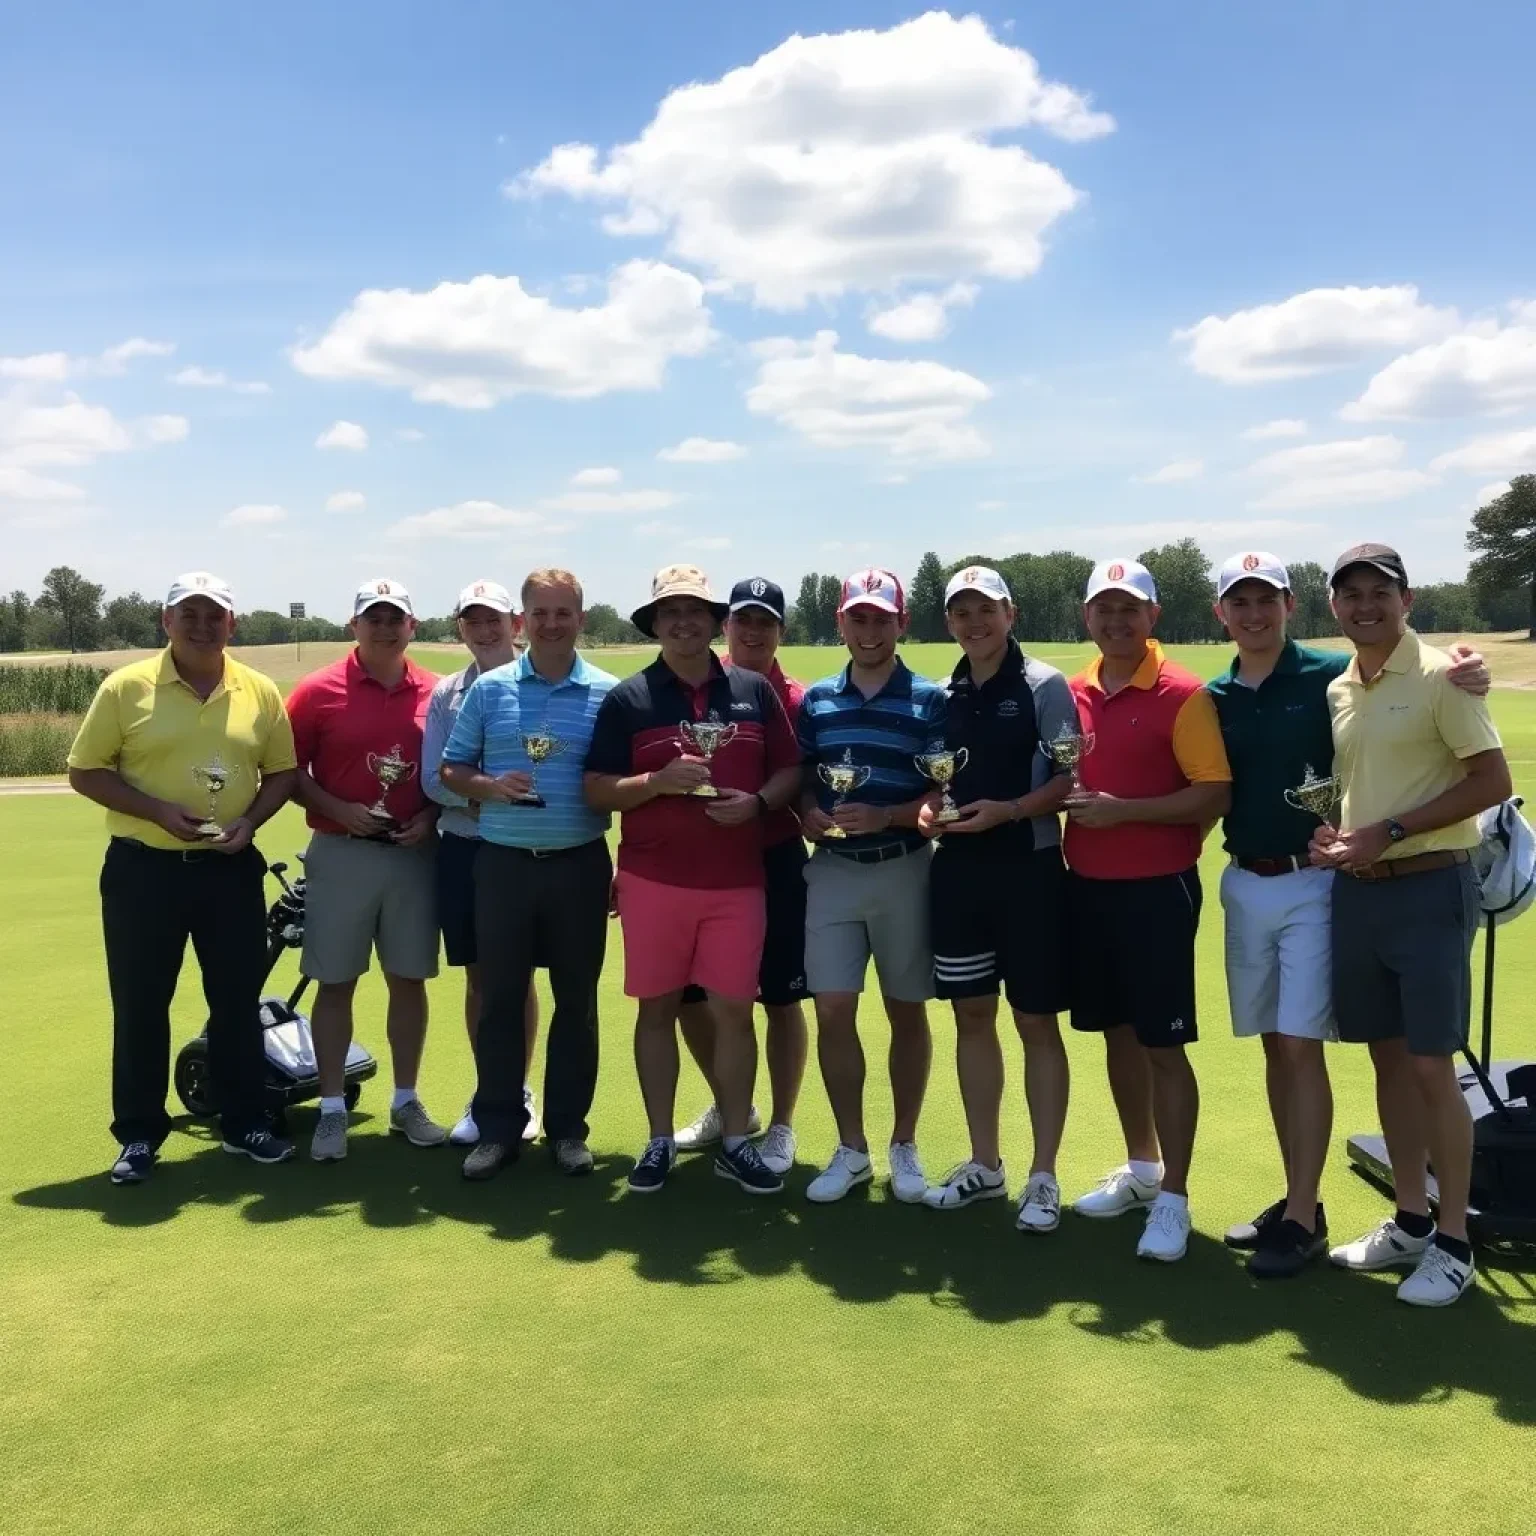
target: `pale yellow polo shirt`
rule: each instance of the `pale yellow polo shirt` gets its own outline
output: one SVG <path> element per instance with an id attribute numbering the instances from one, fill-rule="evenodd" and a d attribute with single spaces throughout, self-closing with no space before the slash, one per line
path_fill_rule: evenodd
<path id="1" fill-rule="evenodd" d="M 1466 776 L 1461 760 L 1502 746 L 1484 699 L 1473 697 L 1449 683 L 1450 656 L 1424 643 L 1410 630 L 1404 635 L 1377 676 L 1368 683 L 1361 679 L 1357 656 L 1327 690 L 1335 747 L 1334 769 L 1344 784 L 1341 825 L 1346 831 L 1396 817 L 1425 805 Z M 1384 859 L 1400 858 L 1433 850 L 1474 848 L 1480 841 L 1474 817 L 1431 832 L 1409 836 L 1385 850 Z"/>
<path id="2" fill-rule="evenodd" d="M 226 655 L 224 677 L 205 701 L 178 675 L 168 647 L 158 654 L 111 672 L 98 691 L 69 752 L 68 766 L 75 769 L 114 768 L 128 784 L 158 799 L 176 803 L 202 816 L 209 810 L 209 797 L 192 770 L 218 762 L 229 772 L 227 785 L 217 797 L 215 818 L 223 824 L 243 814 L 257 795 L 261 776 L 296 767 L 292 732 L 280 691 L 270 678 Z M 182 849 L 188 846 L 151 822 L 109 810 L 106 816 L 108 832 L 156 847 Z"/>

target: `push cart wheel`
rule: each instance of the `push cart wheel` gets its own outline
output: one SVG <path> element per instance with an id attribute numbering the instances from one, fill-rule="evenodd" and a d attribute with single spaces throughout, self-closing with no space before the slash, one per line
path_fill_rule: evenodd
<path id="1" fill-rule="evenodd" d="M 210 1072 L 205 1048 L 199 1040 L 189 1043 L 178 1055 L 175 1066 L 174 1085 L 178 1097 L 189 1114 L 199 1118 L 213 1117 L 217 1111 L 213 1096 Z"/>
<path id="2" fill-rule="evenodd" d="M 346 1086 L 344 1093 L 344 1103 L 348 1112 L 354 1110 L 360 1099 L 362 1084 L 354 1082 Z"/>

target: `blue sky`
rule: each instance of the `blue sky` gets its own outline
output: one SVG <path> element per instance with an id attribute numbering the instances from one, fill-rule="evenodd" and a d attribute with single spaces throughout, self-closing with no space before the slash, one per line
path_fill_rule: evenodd
<path id="1" fill-rule="evenodd" d="M 888 5 L 319 5 L 104 7 L 58 1 L 11 12 L 0 74 L 0 509 L 7 589 L 71 562 L 114 589 L 160 590 L 176 569 L 204 564 L 234 579 L 243 607 L 289 602 L 336 614 L 361 577 L 397 575 L 436 613 L 467 580 L 568 563 L 596 598 L 633 606 L 658 564 L 695 558 L 722 584 L 761 571 L 792 587 L 803 571 L 885 562 L 909 574 L 919 554 L 1072 547 L 1104 557 L 1193 532 L 1215 561 L 1248 544 L 1323 560 L 1356 537 L 1394 538 L 1421 580 L 1459 575 L 1468 509 L 1536 458 L 1536 208 L 1529 194 L 1536 111 L 1525 73 L 1536 31 L 1530 6 L 1136 4 L 995 6 L 947 15 Z"/>

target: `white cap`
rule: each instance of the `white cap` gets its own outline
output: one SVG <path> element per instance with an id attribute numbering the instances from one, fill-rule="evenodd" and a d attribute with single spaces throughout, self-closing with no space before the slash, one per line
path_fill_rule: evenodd
<path id="1" fill-rule="evenodd" d="M 511 614 L 514 610 L 513 601 L 507 589 L 501 584 L 489 581 L 476 581 L 467 586 L 460 592 L 454 608 L 454 616 L 458 617 L 470 606 L 482 606 L 503 614 Z"/>
<path id="2" fill-rule="evenodd" d="M 379 603 L 385 603 L 396 607 L 409 616 L 414 617 L 414 611 L 409 594 L 402 584 L 389 579 L 378 579 L 364 582 L 358 589 L 354 600 L 353 619 L 359 617 L 370 607 Z"/>
<path id="3" fill-rule="evenodd" d="M 944 604 L 946 609 L 953 598 L 963 593 L 973 591 L 1000 602 L 1011 602 L 1011 593 L 1000 573 L 993 569 L 979 566 L 968 566 L 951 577 L 945 589 Z"/>
<path id="4" fill-rule="evenodd" d="M 1245 580 L 1259 580 L 1281 590 L 1290 589 L 1290 578 L 1286 566 L 1272 553 L 1261 551 L 1248 551 L 1232 556 L 1220 568 L 1217 579 L 1217 599 L 1222 599 L 1231 587 Z"/>
<path id="5" fill-rule="evenodd" d="M 1089 602 L 1106 590 L 1120 590 L 1149 602 L 1157 603 L 1156 584 L 1149 570 L 1139 562 L 1128 559 L 1114 559 L 1096 564 L 1087 582 L 1084 601 Z"/>
<path id="6" fill-rule="evenodd" d="M 844 582 L 838 612 L 842 614 L 857 606 L 869 606 L 900 616 L 905 610 L 904 592 L 900 580 L 891 572 L 883 568 L 865 568 L 852 574 Z"/>
<path id="7" fill-rule="evenodd" d="M 226 611 L 234 612 L 235 604 L 232 589 L 222 578 L 205 571 L 196 571 L 181 574 L 172 583 L 165 604 L 165 608 L 173 608 L 189 598 L 199 596 L 208 598 Z"/>

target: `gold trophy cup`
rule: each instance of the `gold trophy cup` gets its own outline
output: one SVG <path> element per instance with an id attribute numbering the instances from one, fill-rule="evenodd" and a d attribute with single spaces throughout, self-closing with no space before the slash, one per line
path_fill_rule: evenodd
<path id="1" fill-rule="evenodd" d="M 684 721 L 679 724 L 679 740 L 685 752 L 703 759 L 707 766 L 715 753 L 735 737 L 736 724 L 720 722 L 712 713 L 711 718 L 700 721 Z M 719 791 L 712 783 L 705 782 L 688 792 L 693 796 L 711 798 L 718 797 Z"/>
<path id="2" fill-rule="evenodd" d="M 1081 761 L 1094 749 L 1096 738 L 1093 732 L 1084 733 L 1068 724 L 1064 724 L 1053 738 L 1042 742 L 1042 748 L 1057 766 L 1068 771 L 1071 776 L 1071 793 L 1079 793 L 1083 787 L 1080 775 Z"/>
<path id="3" fill-rule="evenodd" d="M 866 765 L 853 763 L 850 749 L 845 749 L 841 760 L 833 763 L 818 763 L 817 768 L 818 777 L 834 794 L 833 812 L 843 803 L 847 796 L 868 782 L 873 770 Z M 843 839 L 848 835 L 844 829 L 834 824 L 822 836 L 828 839 Z"/>
<path id="4" fill-rule="evenodd" d="M 1306 764 L 1302 785 L 1284 790 L 1284 798 L 1291 807 L 1314 815 L 1323 823 L 1331 823 L 1336 808 L 1342 799 L 1342 784 L 1337 776 L 1322 778 L 1316 775 L 1312 765 Z"/>
<path id="5" fill-rule="evenodd" d="M 531 786 L 528 794 L 514 799 L 510 804 L 532 808 L 542 808 L 547 804 L 534 783 L 537 765 L 566 751 L 567 743 L 562 739 L 547 733 L 525 733 L 520 740 L 531 766 L 530 773 Z"/>
<path id="6" fill-rule="evenodd" d="M 232 779 L 238 776 L 238 767 L 225 765 L 217 754 L 207 764 L 195 766 L 191 770 L 193 779 L 204 789 L 208 797 L 207 815 L 197 829 L 199 835 L 211 839 L 223 836 L 225 830 L 216 817 L 217 799 Z"/>
<path id="7" fill-rule="evenodd" d="M 941 788 L 941 804 L 933 819 L 935 823 L 945 824 L 958 820 L 960 812 L 951 795 L 950 786 L 957 773 L 963 769 L 968 761 L 968 749 L 962 748 L 951 752 L 941 746 L 929 752 L 915 756 L 914 762 L 919 771 Z"/>
<path id="8" fill-rule="evenodd" d="M 380 785 L 380 793 L 376 802 L 368 808 L 368 814 L 379 823 L 381 832 L 392 830 L 397 821 L 386 805 L 387 794 L 395 785 L 409 781 L 416 774 L 416 764 L 402 757 L 400 747 L 397 742 L 386 755 L 367 753 L 367 765 Z"/>

